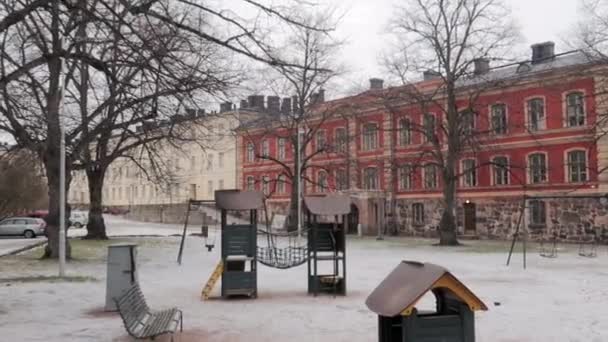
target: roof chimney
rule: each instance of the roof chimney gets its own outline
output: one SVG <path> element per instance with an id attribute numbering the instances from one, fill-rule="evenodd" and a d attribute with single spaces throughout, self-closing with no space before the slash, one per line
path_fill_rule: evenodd
<path id="1" fill-rule="evenodd" d="M 550 41 L 547 42 L 535 44 L 531 46 L 532 50 L 532 63 L 534 64 L 541 63 L 552 60 L 555 56 L 555 43 Z"/>
<path id="2" fill-rule="evenodd" d="M 490 63 L 489 59 L 485 58 L 478 58 L 473 61 L 474 63 L 474 74 L 476 75 L 480 75 L 488 73 L 490 69 Z"/>
<path id="3" fill-rule="evenodd" d="M 371 78 L 369 79 L 370 85 L 370 90 L 384 89 L 383 88 L 383 79 L 377 78 Z"/>
<path id="4" fill-rule="evenodd" d="M 437 79 L 441 77 L 441 74 L 438 72 L 430 69 L 423 72 L 423 77 L 424 81 L 427 81 Z"/>

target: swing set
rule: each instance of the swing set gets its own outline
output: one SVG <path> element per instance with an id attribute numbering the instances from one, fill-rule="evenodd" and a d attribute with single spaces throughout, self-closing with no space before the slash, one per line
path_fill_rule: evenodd
<path id="1" fill-rule="evenodd" d="M 532 196 L 524 195 L 522 199 L 522 204 L 515 232 L 514 232 L 507 260 L 506 265 L 509 266 L 512 254 L 517 240 L 521 238 L 523 247 L 523 268 L 526 269 L 526 252 L 528 229 L 528 222 L 530 206 L 529 201 L 537 201 L 549 199 L 597 199 L 601 201 L 608 200 L 608 194 L 604 195 L 578 195 Z M 554 229 L 550 235 L 546 228 L 543 229 L 541 238 L 539 244 L 539 256 L 546 258 L 558 258 L 559 245 L 559 232 Z M 592 230 L 593 236 L 591 239 L 580 238 L 578 250 L 578 255 L 582 257 L 593 258 L 597 256 L 597 245 L 601 242 L 602 238 L 595 228 Z"/>

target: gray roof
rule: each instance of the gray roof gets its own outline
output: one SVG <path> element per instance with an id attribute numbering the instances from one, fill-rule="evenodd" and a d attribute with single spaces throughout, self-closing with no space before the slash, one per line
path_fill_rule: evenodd
<path id="1" fill-rule="evenodd" d="M 263 206 L 263 193 L 256 191 L 225 190 L 216 190 L 215 195 L 216 207 L 220 209 L 233 210 L 250 210 L 261 209 Z"/>
<path id="2" fill-rule="evenodd" d="M 350 208 L 351 202 L 349 197 L 344 195 L 330 194 L 332 195 L 318 196 L 305 196 L 304 201 L 306 206 L 311 213 L 317 215 L 344 215 L 350 213 Z"/>
<path id="3" fill-rule="evenodd" d="M 529 60 L 497 67 L 491 69 L 488 73 L 467 78 L 460 79 L 457 83 L 458 86 L 465 87 L 487 82 L 493 82 L 514 79 L 518 79 L 531 76 L 540 73 L 559 69 L 601 62 L 590 55 L 581 50 L 577 50 L 556 55 L 552 58 L 538 63 L 533 63 Z"/>

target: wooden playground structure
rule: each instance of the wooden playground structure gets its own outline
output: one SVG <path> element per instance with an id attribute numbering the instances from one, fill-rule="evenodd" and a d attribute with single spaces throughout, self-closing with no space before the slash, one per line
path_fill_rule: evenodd
<path id="1" fill-rule="evenodd" d="M 273 232 L 268 222 L 265 229 L 258 228 L 258 211 L 264 208 L 264 198 L 262 193 L 254 191 L 226 190 L 215 191 L 215 201 L 189 201 L 177 262 L 181 264 L 189 217 L 193 208 L 203 206 L 214 207 L 219 213 L 219 233 L 214 234 L 221 236 L 221 257 L 201 292 L 202 299 L 208 299 L 217 282 L 221 279 L 221 299 L 236 296 L 254 298 L 258 296 L 257 279 L 257 263 L 279 269 L 287 269 L 307 264 L 307 283 L 308 293 L 315 296 L 321 293 L 346 296 L 346 234 L 345 223 L 351 207 L 349 198 L 341 195 L 311 196 L 304 196 L 305 221 L 302 236 L 297 236 L 298 232 Z M 209 228 L 203 224 L 202 232 L 206 247 L 210 252 L 216 241 L 209 238 Z"/>

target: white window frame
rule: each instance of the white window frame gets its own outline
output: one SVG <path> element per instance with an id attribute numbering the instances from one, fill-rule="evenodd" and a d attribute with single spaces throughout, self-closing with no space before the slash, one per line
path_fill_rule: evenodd
<path id="1" fill-rule="evenodd" d="M 548 183 L 549 177 L 549 162 L 548 153 L 543 151 L 535 151 L 528 153 L 526 156 L 526 165 L 527 173 L 526 171 L 527 184 L 543 184 Z M 530 158 L 532 155 L 536 155 L 537 154 L 544 155 L 544 166 L 545 170 L 544 175 L 544 179 L 539 182 L 532 182 L 532 166 L 530 162 Z"/>
<path id="2" fill-rule="evenodd" d="M 547 129 L 547 115 L 546 96 L 530 96 L 525 99 L 524 102 L 525 121 L 528 132 L 535 132 L 542 131 Z M 543 110 L 543 118 L 540 120 L 538 120 L 538 126 L 536 129 L 532 129 L 531 125 L 530 114 L 530 107 L 529 103 L 532 101 L 537 99 L 542 100 Z"/>
<path id="3" fill-rule="evenodd" d="M 254 191 L 256 187 L 255 186 L 255 177 L 253 176 L 247 176 L 246 179 L 246 189 L 250 191 Z"/>
<path id="4" fill-rule="evenodd" d="M 372 166 L 368 167 L 366 167 L 362 170 L 363 174 L 362 178 L 363 182 L 362 186 L 364 190 L 378 190 L 379 188 L 379 182 L 378 167 Z M 368 181 L 372 178 L 368 176 L 368 172 L 371 172 L 372 170 L 374 171 L 374 175 L 375 175 L 373 182 L 373 184 Z"/>
<path id="5" fill-rule="evenodd" d="M 407 164 L 403 165 L 401 165 L 398 170 L 398 186 L 399 190 L 411 190 L 412 188 L 412 177 L 413 169 L 411 165 Z M 407 175 L 404 176 L 405 172 Z"/>
<path id="6" fill-rule="evenodd" d="M 529 211 L 529 215 L 528 222 L 530 226 L 535 226 L 537 227 L 542 226 L 546 226 L 547 218 L 547 206 L 545 201 L 538 199 L 534 199 L 536 200 L 529 200 L 528 203 Z M 535 203 L 543 204 L 542 205 L 542 214 L 541 212 L 539 216 L 534 213 L 535 208 Z M 536 221 L 535 218 L 537 216 L 542 219 L 540 221 Z"/>
<path id="7" fill-rule="evenodd" d="M 413 203 L 412 206 L 412 223 L 415 225 L 424 225 L 425 223 L 424 207 L 424 203 L 418 203 Z"/>
<path id="8" fill-rule="evenodd" d="M 423 188 L 426 189 L 437 189 L 438 187 L 437 174 L 437 166 L 433 164 L 427 164 L 423 166 L 422 174 Z M 428 183 L 427 182 L 427 168 L 433 168 L 434 170 L 434 186 L 430 187 Z"/>
<path id="9" fill-rule="evenodd" d="M 247 145 L 247 162 L 255 162 L 255 147 L 253 143 L 249 142 Z"/>
<path id="10" fill-rule="evenodd" d="M 284 194 L 285 192 L 285 177 L 283 174 L 279 174 L 277 178 L 277 183 L 276 190 L 277 188 L 277 193 Z"/>
<path id="11" fill-rule="evenodd" d="M 565 178 L 566 176 L 565 183 L 584 183 L 589 181 L 589 163 L 588 150 L 583 148 L 572 148 L 564 151 L 565 171 Z M 585 179 L 583 180 L 573 181 L 572 178 L 569 155 L 574 152 L 583 152 L 585 159 L 584 171 Z"/>
<path id="12" fill-rule="evenodd" d="M 403 147 L 408 146 L 412 144 L 412 129 L 411 131 L 412 122 L 409 118 L 405 117 L 398 119 L 398 146 Z M 406 127 L 405 129 L 403 123 L 406 123 Z M 406 139 L 403 138 L 406 137 Z"/>
<path id="13" fill-rule="evenodd" d="M 262 178 L 262 191 L 266 196 L 270 195 L 270 177 L 266 176 L 268 175 L 263 175 Z"/>
<path id="14" fill-rule="evenodd" d="M 509 185 L 510 183 L 510 160 L 509 156 L 505 155 L 495 155 L 491 157 L 490 162 L 490 170 L 491 184 L 495 186 L 502 186 Z M 501 184 L 497 183 L 496 176 L 496 171 L 499 167 L 494 162 L 496 158 L 505 158 L 507 162 L 506 168 L 503 169 L 506 171 L 506 182 L 505 184 Z"/>
<path id="15" fill-rule="evenodd" d="M 317 192 L 322 193 L 326 192 L 328 189 L 328 180 L 329 176 L 328 172 L 324 170 L 321 170 L 317 172 Z M 322 175 L 324 175 L 324 181 L 322 184 L 321 179 Z"/>
<path id="16" fill-rule="evenodd" d="M 362 126 L 362 134 L 361 141 L 362 147 L 361 145 L 363 151 L 371 151 L 375 150 L 379 148 L 379 123 L 371 121 L 369 122 L 365 122 Z M 374 125 L 374 134 L 372 138 L 368 138 L 367 127 Z"/>
<path id="17" fill-rule="evenodd" d="M 348 131 L 346 127 L 337 127 L 334 132 L 335 138 L 335 151 L 338 153 L 347 153 L 347 151 Z M 343 138 L 341 138 L 337 133 L 341 131 L 345 132 Z"/>
<path id="18" fill-rule="evenodd" d="M 270 145 L 268 139 L 264 139 L 261 144 L 261 151 L 260 155 L 263 157 L 269 157 L 270 155 Z"/>
<path id="19" fill-rule="evenodd" d="M 437 139 L 437 118 L 435 114 L 436 113 L 423 113 L 422 118 L 423 143 L 430 143 L 435 142 L 433 141 Z M 430 138 L 428 135 L 427 129 L 426 118 L 427 116 L 433 118 L 433 131 Z"/>
<path id="20" fill-rule="evenodd" d="M 286 154 L 286 138 L 282 138 L 282 137 L 277 139 L 277 159 L 281 161 L 284 160 L 285 160 Z"/>
<path id="21" fill-rule="evenodd" d="M 348 175 L 347 170 L 343 168 L 339 168 L 335 170 L 336 189 L 339 190 L 346 190 L 349 188 Z M 343 172 L 344 178 L 341 177 L 339 173 Z"/>
<path id="22" fill-rule="evenodd" d="M 509 107 L 506 103 L 502 102 L 497 102 L 490 105 L 489 105 L 488 109 L 489 113 L 490 133 L 493 135 L 507 135 L 509 131 L 508 123 L 509 115 L 508 110 L 509 112 Z M 504 132 L 500 133 L 497 133 L 494 126 L 494 109 L 496 106 L 500 106 L 504 107 Z"/>
<path id="23" fill-rule="evenodd" d="M 318 152 L 324 150 L 326 146 L 327 142 L 326 131 L 323 129 L 319 129 L 315 134 L 315 150 Z"/>
<path id="24" fill-rule="evenodd" d="M 580 89 L 574 89 L 563 93 L 563 113 L 564 127 L 572 128 L 577 127 L 584 127 L 587 123 L 587 115 L 586 100 L 585 102 L 586 95 L 584 90 Z M 582 113 L 583 123 L 579 125 L 570 125 L 570 120 L 568 111 L 569 107 L 568 99 L 569 95 L 580 94 L 581 98 L 582 106 Z"/>
<path id="25" fill-rule="evenodd" d="M 473 158 L 466 158 L 461 160 L 460 164 L 461 174 L 461 186 L 466 187 L 474 187 L 478 186 L 478 166 L 477 159 Z M 465 169 L 465 163 L 471 161 L 473 162 L 473 169 Z M 467 179 L 468 175 L 472 171 L 472 179 Z"/>

